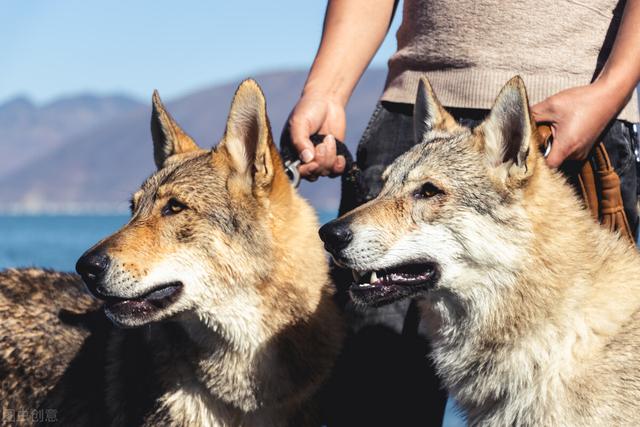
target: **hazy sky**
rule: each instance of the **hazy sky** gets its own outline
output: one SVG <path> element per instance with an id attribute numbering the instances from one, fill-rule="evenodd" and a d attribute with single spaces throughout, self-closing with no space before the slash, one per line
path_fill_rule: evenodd
<path id="1" fill-rule="evenodd" d="M 154 87 L 158 88 L 168 98 L 208 85 L 231 80 L 237 80 L 264 71 L 286 68 L 309 68 L 320 38 L 325 2 L 320 0 L 172 1 L 157 0 L 113 1 L 74 0 L 56 1 L 16 0 L 3 2 L 0 17 L 0 38 L 2 49 L 0 57 L 0 103 L 16 95 L 26 95 L 39 102 L 46 102 L 58 96 L 81 92 L 126 93 L 146 100 Z M 377 66 L 384 66 L 395 47 L 395 25 L 374 62 Z"/>

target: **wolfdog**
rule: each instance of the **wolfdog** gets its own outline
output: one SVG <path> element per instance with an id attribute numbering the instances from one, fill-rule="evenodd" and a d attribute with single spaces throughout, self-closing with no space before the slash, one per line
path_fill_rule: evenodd
<path id="1" fill-rule="evenodd" d="M 414 113 L 414 128 L 417 145 L 400 157 L 384 173 L 384 187 L 377 198 L 324 226 L 319 233 L 338 264 L 353 270 L 355 281 L 349 292 L 356 303 L 376 306 L 412 296 L 418 299 L 432 339 L 431 357 L 444 384 L 465 411 L 470 425 L 637 425 L 640 415 L 640 257 L 630 243 L 596 225 L 564 178 L 546 165 L 522 80 L 515 76 L 501 91 L 486 119 L 473 129 L 460 126 L 439 102 L 426 78 L 420 82 Z"/>
<path id="2" fill-rule="evenodd" d="M 0 346 L 3 412 L 40 408 L 63 425 L 198 425 L 202 426 L 277 425 L 319 425 L 317 397 L 339 351 L 342 338 L 341 319 L 333 300 L 326 256 L 317 233 L 318 223 L 312 208 L 292 188 L 271 137 L 264 96 L 254 80 L 243 81 L 235 94 L 223 139 L 214 150 L 201 150 L 167 113 L 156 91 L 153 97 L 152 132 L 157 170 L 131 199 L 131 219 L 122 229 L 93 246 L 79 259 L 76 268 L 96 302 L 83 292 L 79 276 L 38 270 L 9 270 L 0 275 L 0 310 L 3 331 Z"/>

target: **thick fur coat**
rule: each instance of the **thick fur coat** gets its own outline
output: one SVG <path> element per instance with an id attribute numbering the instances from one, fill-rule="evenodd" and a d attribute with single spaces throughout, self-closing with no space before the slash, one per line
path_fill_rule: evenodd
<path id="1" fill-rule="evenodd" d="M 559 172 L 549 169 L 539 149 L 539 138 L 529 110 L 526 92 L 521 79 L 515 77 L 503 88 L 486 120 L 473 130 L 458 125 L 437 100 L 427 80 L 421 82 L 414 114 L 417 146 L 399 158 L 386 170 L 384 187 L 377 198 L 323 228 L 320 235 L 338 263 L 354 270 L 356 282 L 351 289 L 353 299 L 363 304 L 380 305 L 399 298 L 418 297 L 432 337 L 432 359 L 444 384 L 466 413 L 470 425 L 586 426 L 636 425 L 640 417 L 640 256 L 630 242 L 598 226 Z"/>

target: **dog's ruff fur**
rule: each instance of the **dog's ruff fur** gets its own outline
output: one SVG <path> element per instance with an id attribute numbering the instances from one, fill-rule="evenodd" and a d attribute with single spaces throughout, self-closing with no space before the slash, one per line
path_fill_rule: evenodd
<path id="1" fill-rule="evenodd" d="M 138 298 L 159 284 L 179 281 L 182 286 L 178 298 L 167 306 L 141 313 L 104 309 L 112 322 L 107 321 L 99 304 L 85 293 L 77 275 L 37 270 L 10 270 L 0 273 L 0 310 L 2 329 L 0 348 L 2 384 L 0 398 L 3 410 L 55 409 L 57 421 L 65 425 L 157 425 L 242 426 L 320 425 L 317 395 L 336 358 L 342 338 L 342 323 L 333 300 L 326 258 L 317 234 L 318 223 L 312 208 L 292 189 L 272 140 L 263 94 L 255 82 L 247 79 L 236 92 L 223 139 L 214 150 L 201 150 L 167 113 L 156 92 L 153 98 L 152 130 L 157 171 L 142 186 L 132 199 L 132 218 L 126 226 L 88 251 L 107 253 L 110 261 L 100 292 L 125 299 Z M 169 215 L 164 213 L 170 199 L 181 200 L 180 213 Z"/>
<path id="2" fill-rule="evenodd" d="M 420 144 L 396 160 L 385 172 L 385 185 L 378 197 L 336 221 L 349 226 L 353 236 L 348 246 L 333 252 L 337 261 L 361 274 L 410 263 L 436 266 L 437 276 L 428 288 L 410 295 L 418 297 L 432 337 L 432 360 L 447 389 L 464 410 L 471 425 L 587 426 L 637 425 L 640 415 L 640 258 L 632 244 L 597 225 L 560 173 L 550 169 L 538 149 L 539 142 L 522 81 L 516 77 L 504 87 L 487 119 L 473 130 L 459 126 L 439 103 L 426 79 L 421 82 L 414 113 L 416 136 Z M 427 181 L 441 190 L 419 193 Z M 358 299 L 355 287 L 351 294 Z"/>

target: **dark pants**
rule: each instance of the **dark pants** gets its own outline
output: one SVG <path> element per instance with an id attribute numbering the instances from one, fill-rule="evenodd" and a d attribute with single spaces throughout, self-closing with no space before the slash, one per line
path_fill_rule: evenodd
<path id="1" fill-rule="evenodd" d="M 447 395 L 441 388 L 428 356 L 429 344 L 414 301 L 406 300 L 375 309 L 362 310 L 351 307 L 346 290 L 351 281 L 350 273 L 335 269 L 335 279 L 338 289 L 338 297 L 346 315 L 350 330 L 341 358 L 338 362 L 331 394 L 333 411 L 329 425 L 370 426 L 384 425 L 421 426 L 441 426 Z M 358 163 L 363 172 L 369 191 L 366 198 L 373 199 L 381 189 L 381 174 L 394 159 L 414 145 L 412 105 L 383 103 L 377 106 L 358 146 L 357 157 Z M 636 176 L 634 144 L 630 127 L 626 122 L 614 121 L 603 138 L 612 162 L 621 179 L 624 204 L 633 231 L 639 222 L 636 207 Z M 487 110 L 455 110 L 451 113 L 461 124 L 473 127 L 482 120 Z M 349 200 L 343 200 L 341 206 L 347 211 L 354 207 Z"/>

